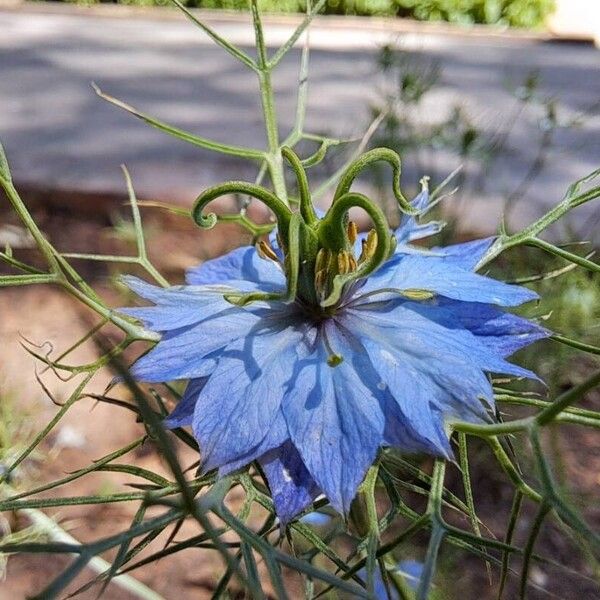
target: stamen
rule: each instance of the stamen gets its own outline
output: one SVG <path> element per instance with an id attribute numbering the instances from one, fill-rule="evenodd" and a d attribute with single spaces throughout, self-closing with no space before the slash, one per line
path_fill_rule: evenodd
<path id="1" fill-rule="evenodd" d="M 349 221 L 347 229 L 348 238 L 351 245 L 352 244 L 353 245 L 356 241 L 358 234 L 358 229 L 356 223 L 353 221 Z"/>
<path id="2" fill-rule="evenodd" d="M 378 238 L 377 232 L 373 229 L 371 229 L 368 234 L 366 239 L 363 239 L 362 244 L 362 250 L 359 259 L 358 263 L 360 264 L 369 259 L 373 256 L 377 248 Z"/>
<path id="3" fill-rule="evenodd" d="M 273 260 L 271 261 L 279 262 L 279 258 L 270 245 L 263 240 L 261 240 L 256 246 L 257 251 L 260 257 L 264 259 Z"/>
<path id="4" fill-rule="evenodd" d="M 355 258 L 352 254 L 349 254 L 350 270 L 352 272 L 356 271 L 356 270 L 358 266 L 357 262 Z"/>
<path id="5" fill-rule="evenodd" d="M 325 329 L 324 327 L 322 331 L 323 335 L 323 340 L 326 348 L 329 355 L 327 359 L 327 363 L 330 367 L 334 368 L 341 364 L 344 360 L 342 356 L 334 352 L 332 348 Z"/>
<path id="6" fill-rule="evenodd" d="M 371 258 L 375 252 L 378 242 L 378 235 L 375 229 L 371 229 L 367 236 L 366 242 L 367 258 Z"/>
<path id="7" fill-rule="evenodd" d="M 327 288 L 327 274 L 326 269 L 319 269 L 315 274 L 314 284 L 316 293 L 320 297 L 326 297 L 328 291 Z"/>
<path id="8" fill-rule="evenodd" d="M 337 256 L 337 261 L 338 273 L 343 275 L 350 271 L 350 263 L 348 253 L 344 251 L 340 251 Z"/>
<path id="9" fill-rule="evenodd" d="M 349 301 L 341 306 L 344 308 L 358 308 L 362 305 L 367 305 L 364 301 L 375 296 L 389 294 L 413 300 L 426 301 L 435 298 L 435 293 L 424 290 L 411 289 L 403 290 L 396 288 L 387 288 L 382 288 L 355 296 Z M 392 301 L 389 299 L 380 302 L 387 302 Z"/>
<path id="10" fill-rule="evenodd" d="M 315 272 L 317 273 L 322 270 L 326 268 L 329 261 L 330 255 L 330 251 L 325 248 L 321 248 L 318 252 L 315 261 Z"/>
<path id="11" fill-rule="evenodd" d="M 412 288 L 413 289 L 406 289 L 401 291 L 401 295 L 409 299 L 414 300 L 420 301 L 424 300 L 428 300 L 434 297 L 434 294 L 428 290 Z"/>
<path id="12" fill-rule="evenodd" d="M 358 262 L 360 265 L 366 258 L 366 240 L 362 238 L 361 243 L 361 253 L 359 257 Z"/>

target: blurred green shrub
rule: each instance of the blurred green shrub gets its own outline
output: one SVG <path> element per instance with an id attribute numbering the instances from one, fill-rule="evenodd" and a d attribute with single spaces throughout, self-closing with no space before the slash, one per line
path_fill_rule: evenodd
<path id="1" fill-rule="evenodd" d="M 323 11 L 326 14 L 335 14 L 385 16 L 400 16 L 429 21 L 446 21 L 465 24 L 482 23 L 531 28 L 541 26 L 549 14 L 554 10 L 555 0 L 328 0 Z M 306 8 L 306 0 L 259 0 L 259 6 L 263 12 L 303 12 Z M 182 0 L 187 7 L 238 10 L 246 10 L 248 6 L 247 0 Z M 96 4 L 103 3 L 148 6 L 169 4 L 169 0 L 66 0 L 81 4 Z"/>
<path id="2" fill-rule="evenodd" d="M 476 23 L 501 24 L 516 27 L 537 27 L 543 24 L 546 18 L 554 9 L 555 5 L 554 0 L 395 0 L 395 4 L 399 7 L 398 12 L 401 16 L 409 16 L 421 20 L 445 21 L 468 24 Z"/>

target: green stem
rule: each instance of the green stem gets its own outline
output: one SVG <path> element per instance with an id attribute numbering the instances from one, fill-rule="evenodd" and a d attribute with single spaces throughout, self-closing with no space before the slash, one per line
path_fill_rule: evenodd
<path id="1" fill-rule="evenodd" d="M 575 402 L 583 397 L 586 393 L 600 384 L 600 371 L 598 371 L 582 383 L 559 396 L 553 403 L 542 411 L 536 416 L 535 420 L 538 425 L 545 425 L 551 421 L 565 409 Z"/>
<path id="2" fill-rule="evenodd" d="M 537 239 L 538 235 L 552 224 L 556 222 L 572 209 L 600 197 L 600 186 L 596 186 L 584 192 L 580 193 L 581 186 L 600 175 L 600 168 L 573 184 L 568 190 L 563 200 L 547 213 L 519 232 L 509 235 L 504 231 L 481 259 L 474 270 L 478 270 L 493 260 L 507 249 L 524 244 L 541 246 L 545 243 Z M 555 253 L 554 248 L 550 245 L 546 245 L 545 249 Z M 592 269 L 596 269 L 597 265 L 592 264 Z M 551 246 L 551 250 L 546 246 Z"/>
<path id="3" fill-rule="evenodd" d="M 127 334 L 136 340 L 145 341 L 156 342 L 160 339 L 160 335 L 149 331 L 121 317 L 113 310 L 107 307 L 103 304 L 88 296 L 73 285 L 67 281 L 63 282 L 64 289 L 101 316 L 109 320 Z"/>
<path id="4" fill-rule="evenodd" d="M 275 106 L 274 92 L 271 77 L 271 67 L 269 63 L 262 24 L 258 7 L 258 0 L 251 0 L 251 9 L 254 28 L 257 53 L 258 76 L 263 114 L 267 139 L 268 151 L 266 159 L 275 194 L 287 205 L 288 201 L 283 168 L 283 162 L 280 148 L 278 127 Z"/>
<path id="5" fill-rule="evenodd" d="M 60 268 L 52 247 L 39 228 L 20 197 L 11 180 L 0 176 L 0 184 L 3 188 L 13 208 L 33 238 L 40 251 L 46 259 L 51 270 L 55 273 L 60 273 Z M 3 158 L 3 151 L 0 145 L 0 154 Z"/>

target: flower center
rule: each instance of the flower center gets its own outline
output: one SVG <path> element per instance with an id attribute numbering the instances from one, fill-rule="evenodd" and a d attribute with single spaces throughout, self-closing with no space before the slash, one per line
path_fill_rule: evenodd
<path id="1" fill-rule="evenodd" d="M 340 179 L 330 208 L 323 217 L 319 218 L 314 208 L 305 171 L 300 160 L 290 148 L 284 147 L 281 152 L 296 174 L 299 197 L 296 210 L 292 210 L 286 203 L 266 188 L 244 182 L 234 181 L 221 184 L 208 189 L 199 196 L 192 211 L 193 218 L 199 226 L 209 228 L 215 225 L 218 219 L 215 214 L 203 214 L 204 207 L 213 200 L 227 193 L 242 193 L 262 201 L 276 215 L 279 246 L 283 253 L 283 268 L 287 282 L 287 289 L 283 294 L 260 292 L 227 294 L 225 298 L 236 305 L 244 305 L 257 300 L 279 300 L 290 303 L 295 302 L 308 307 L 318 316 L 327 315 L 338 306 L 356 281 L 366 277 L 380 267 L 394 251 L 395 239 L 391 234 L 387 220 L 381 209 L 365 195 L 351 191 L 352 183 L 362 169 L 374 162 L 382 160 L 390 164 L 394 172 L 394 192 L 402 210 L 409 214 L 415 214 L 415 209 L 406 201 L 399 188 L 400 160 L 397 154 L 387 148 L 378 148 L 364 154 L 347 168 Z M 348 219 L 348 214 L 351 208 L 361 208 L 372 220 L 374 227 L 362 241 L 362 247 L 358 258 L 354 250 L 358 235 L 356 225 Z M 263 258 L 280 261 L 276 252 L 264 241 L 256 248 Z"/>

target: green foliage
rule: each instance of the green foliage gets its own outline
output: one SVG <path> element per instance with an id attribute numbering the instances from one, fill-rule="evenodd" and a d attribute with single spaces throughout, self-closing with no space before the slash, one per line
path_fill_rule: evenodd
<path id="1" fill-rule="evenodd" d="M 399 8 L 399 14 L 412 17 L 420 20 L 445 21 L 467 24 L 479 23 L 508 25 L 515 27 L 537 27 L 543 24 L 546 18 L 555 8 L 554 0 L 395 0 Z"/>
<path id="2" fill-rule="evenodd" d="M 562 338 L 574 340 L 592 347 L 597 346 L 600 338 L 600 274 L 571 268 L 559 259 L 551 259 L 534 249 L 522 249 L 513 253 L 507 254 L 498 266 L 505 273 L 523 273 L 537 271 L 540 275 L 539 281 L 530 281 L 529 286 L 536 290 L 541 298 L 537 306 L 525 308 L 525 316 L 543 319 L 543 324 Z M 561 345 L 553 348 L 553 352 L 542 352 L 529 349 L 523 351 L 522 359 L 540 374 L 551 390 L 559 390 L 579 380 L 585 372 L 600 364 L 600 357 L 594 355 L 583 358 L 571 345 Z M 583 257 L 589 248 L 585 244 L 577 253 Z"/>
<path id="3" fill-rule="evenodd" d="M 556 0 L 327 0 L 322 12 L 329 14 L 362 15 L 367 16 L 401 16 L 426 21 L 445 21 L 464 24 L 483 23 L 532 28 L 541 26 L 554 9 Z M 185 0 L 184 5 L 190 8 L 198 8 L 236 10 L 248 10 L 248 0 Z M 306 8 L 306 0 L 259 0 L 258 5 L 262 12 L 304 12 Z M 169 0 L 67 0 L 82 4 L 113 3 L 142 6 L 169 5 Z"/>

